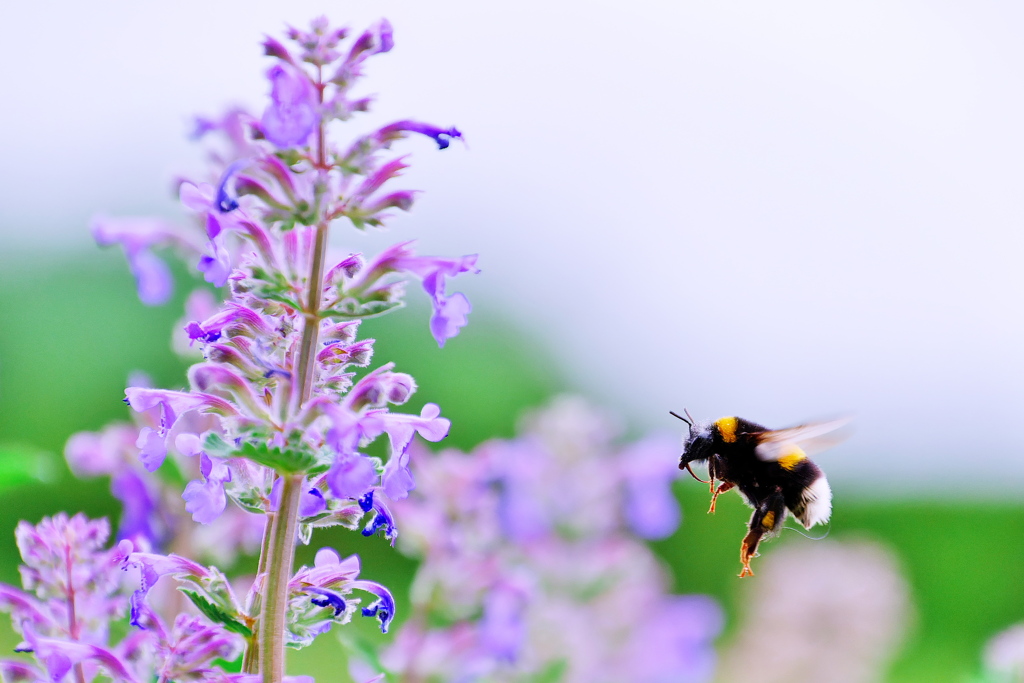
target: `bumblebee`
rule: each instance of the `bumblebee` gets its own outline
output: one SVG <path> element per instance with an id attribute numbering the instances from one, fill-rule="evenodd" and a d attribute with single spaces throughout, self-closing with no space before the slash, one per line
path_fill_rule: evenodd
<path id="1" fill-rule="evenodd" d="M 750 564 L 761 540 L 779 534 L 788 511 L 807 529 L 830 520 L 832 493 L 823 471 L 809 459 L 802 445 L 827 446 L 839 439 L 829 436 L 848 420 L 811 423 L 787 429 L 773 430 L 739 417 L 724 417 L 709 423 L 697 423 L 686 413 L 686 417 L 670 413 L 688 424 L 688 432 L 678 468 L 686 470 L 697 480 L 710 485 L 712 497 L 709 514 L 714 512 L 717 496 L 734 488 L 754 511 L 749 521 L 748 532 L 741 543 L 742 570 L 738 577 L 753 576 Z M 693 462 L 707 462 L 709 481 L 701 480 L 690 467 Z M 716 480 L 722 482 L 716 489 Z"/>

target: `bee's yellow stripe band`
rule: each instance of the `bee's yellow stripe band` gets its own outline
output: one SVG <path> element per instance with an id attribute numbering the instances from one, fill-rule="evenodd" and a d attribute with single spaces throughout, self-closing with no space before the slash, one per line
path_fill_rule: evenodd
<path id="1" fill-rule="evenodd" d="M 807 457 L 803 450 L 796 446 L 792 446 L 789 452 L 785 455 L 779 458 L 777 462 L 783 469 L 792 470 L 797 466 L 799 462 L 803 460 Z"/>
<path id="2" fill-rule="evenodd" d="M 736 441 L 737 419 L 734 417 L 723 417 L 716 421 L 715 424 L 724 442 L 729 443 L 733 443 Z"/>

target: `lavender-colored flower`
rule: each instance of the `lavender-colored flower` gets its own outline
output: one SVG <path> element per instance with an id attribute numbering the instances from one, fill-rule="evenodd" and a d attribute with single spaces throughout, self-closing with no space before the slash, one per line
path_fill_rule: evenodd
<path id="1" fill-rule="evenodd" d="M 205 524 L 210 524 L 222 514 L 227 504 L 227 499 L 223 484 L 231 480 L 231 471 L 226 463 L 213 460 L 204 454 L 200 454 L 201 471 L 204 481 L 193 480 L 185 487 L 182 497 L 186 502 L 186 509 L 192 516 L 195 521 Z"/>
<path id="2" fill-rule="evenodd" d="M 116 557 L 122 569 L 134 568 L 138 570 L 140 578 L 139 586 L 132 594 L 130 602 L 132 625 L 144 628 L 142 620 L 147 612 L 145 601 L 149 592 L 157 581 L 164 575 L 173 575 L 180 580 L 189 580 L 196 583 L 217 578 L 218 574 L 199 564 L 181 556 L 173 554 L 165 556 L 152 553 L 136 552 L 133 544 L 127 540 L 122 540 L 117 547 Z"/>
<path id="3" fill-rule="evenodd" d="M 290 604 L 293 613 L 289 621 L 290 637 L 293 643 L 301 644 L 330 629 L 332 624 L 348 622 L 362 599 L 351 595 L 356 590 L 373 594 L 377 598 L 371 604 L 361 609 L 363 616 L 377 617 L 385 634 L 395 611 L 394 600 L 389 590 L 377 583 L 358 579 L 360 568 L 359 557 L 351 556 L 343 560 L 331 548 L 322 548 L 317 552 L 313 567 L 301 567 L 289 582 Z"/>
<path id="4" fill-rule="evenodd" d="M 451 140 L 462 138 L 462 133 L 454 127 L 444 128 L 429 124 L 410 120 L 402 120 L 388 125 L 382 128 L 375 134 L 375 138 L 385 143 L 397 139 L 407 132 L 417 133 L 432 138 L 438 145 L 438 149 L 445 149 L 449 147 Z"/>
<path id="5" fill-rule="evenodd" d="M 100 246 L 122 245 L 132 274 L 136 281 L 139 299 L 146 305 L 158 305 L 168 302 L 173 290 L 173 283 L 170 272 L 165 263 L 151 252 L 154 247 L 176 244 L 180 242 L 176 229 L 164 221 L 143 218 L 127 219 L 117 219 L 105 217 L 98 217 L 93 220 L 91 230 L 94 238 Z"/>
<path id="6" fill-rule="evenodd" d="M 670 457 L 676 450 L 675 440 L 667 437 L 647 439 L 626 450 L 620 457 L 620 466 L 623 470 L 623 491 L 626 520 L 636 534 L 645 539 L 661 539 L 669 536 L 677 529 L 681 517 L 678 504 L 672 493 L 671 483 L 678 477 L 679 470 Z"/>
<path id="7" fill-rule="evenodd" d="M 124 612 L 125 602 L 119 591 L 116 554 L 103 548 L 110 530 L 105 520 L 91 521 L 80 515 L 69 518 L 62 513 L 33 526 L 25 522 L 19 523 L 16 536 L 24 564 L 20 567 L 24 591 L 0 584 L 0 608 L 12 613 L 14 627 L 24 639 L 16 650 L 31 653 L 47 674 L 36 678 L 28 677 L 39 668 L 6 663 L 0 665 L 0 670 L 15 680 L 62 680 L 73 668 L 80 672 L 98 667 L 117 680 L 136 681 L 135 675 L 121 658 L 106 645 L 110 620 Z"/>
<path id="8" fill-rule="evenodd" d="M 525 591 L 509 584 L 497 586 L 484 597 L 483 615 L 480 627 L 480 639 L 482 648 L 500 662 L 513 663 L 518 659 L 527 635 L 526 624 L 524 618 L 529 597 Z"/>
<path id="9" fill-rule="evenodd" d="M 362 616 L 376 617 L 380 623 L 381 633 L 387 633 L 390 624 L 395 614 L 395 604 L 392 594 L 383 586 L 375 582 L 359 580 L 352 583 L 352 588 L 369 592 L 377 596 L 377 600 L 362 609 Z"/>
<path id="10" fill-rule="evenodd" d="M 906 631 L 910 608 L 910 591 L 890 550 L 870 541 L 842 542 L 828 540 L 819 543 L 783 546 L 767 557 L 744 598 L 745 614 L 732 648 L 723 653 L 723 680 L 731 680 L 756 666 L 762 681 L 831 681 L 850 683 L 881 680 Z M 784 648 L 777 647 L 780 639 L 787 644 Z"/>
<path id="11" fill-rule="evenodd" d="M 307 141 L 318 121 L 316 94 L 307 76 L 289 65 L 277 64 L 266 73 L 271 83 L 271 103 L 264 112 L 261 122 L 261 126 L 266 138 L 279 147 L 301 146 Z"/>
<path id="12" fill-rule="evenodd" d="M 130 387 L 125 390 L 127 403 L 138 412 L 153 410 L 159 413 L 159 426 L 155 429 L 146 427 L 141 430 L 136 444 L 140 449 L 140 458 L 148 471 L 154 471 L 160 467 L 167 454 L 167 441 L 168 435 L 180 417 L 187 413 L 203 410 L 228 415 L 236 414 L 237 410 L 224 400 L 208 394 L 197 394 L 175 391 L 135 387 Z"/>
<path id="13" fill-rule="evenodd" d="M 674 596 L 665 591 L 666 578 L 652 553 L 633 535 L 629 495 L 644 490 L 629 477 L 647 472 L 644 453 L 658 451 L 658 442 L 645 442 L 619 451 L 611 446 L 610 420 L 576 400 L 562 399 L 524 421 L 524 435 L 510 442 L 488 442 L 469 455 L 446 451 L 434 457 L 412 459 L 418 488 L 394 509 L 403 527 L 403 546 L 421 560 L 411 596 L 419 617 L 405 624 L 383 660 L 395 674 L 423 680 L 527 680 L 555 671 L 568 683 L 707 681 L 711 678 L 715 655 L 710 643 L 722 627 L 721 610 L 705 596 Z M 658 486 L 666 488 L 664 479 L 651 475 Z"/>
<path id="14" fill-rule="evenodd" d="M 332 494 L 339 498 L 359 499 L 369 491 L 378 477 L 376 468 L 371 460 L 362 454 L 354 453 L 343 453 L 335 457 L 326 478 L 329 487 Z"/>
<path id="15" fill-rule="evenodd" d="M 318 515 L 326 510 L 326 502 L 324 497 L 320 490 L 307 485 L 303 486 L 304 490 L 299 505 L 299 518 L 312 517 Z M 269 510 L 274 511 L 279 510 L 282 482 L 279 478 L 272 487 L 269 499 Z"/>
<path id="16" fill-rule="evenodd" d="M 111 478 L 111 494 L 122 503 L 122 514 L 118 537 L 125 538 L 145 539 L 153 543 L 161 541 L 166 533 L 162 528 L 158 507 L 159 503 L 155 494 L 140 474 L 133 469 L 126 469 Z"/>
<path id="17" fill-rule="evenodd" d="M 374 516 L 362 531 L 363 536 L 372 536 L 383 529 L 385 538 L 390 541 L 391 545 L 394 545 L 398 532 L 394 522 L 394 517 L 389 508 L 377 491 L 372 490 L 359 500 L 360 507 L 366 512 L 373 512 Z"/>
<path id="18" fill-rule="evenodd" d="M 388 433 L 391 447 L 391 456 L 382 473 L 382 485 L 385 493 L 391 500 L 402 500 L 415 485 L 409 466 L 410 458 L 408 449 L 416 432 L 425 439 L 432 442 L 440 441 L 448 435 L 450 420 L 440 417 L 440 409 L 436 404 L 428 403 L 423 408 L 419 416 L 383 412 L 374 414 L 381 422 L 382 429 Z"/>

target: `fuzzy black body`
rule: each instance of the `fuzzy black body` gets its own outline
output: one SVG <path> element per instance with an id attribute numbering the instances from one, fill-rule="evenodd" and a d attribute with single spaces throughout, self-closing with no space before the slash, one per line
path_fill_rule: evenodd
<path id="1" fill-rule="evenodd" d="M 754 422 L 736 417 L 726 417 L 709 424 L 692 424 L 680 462 L 680 468 L 690 470 L 690 462 L 707 463 L 712 493 L 711 513 L 719 494 L 735 488 L 754 510 L 741 548 L 742 572 L 740 576 L 752 575 L 749 564 L 762 538 L 773 536 L 781 529 L 788 511 L 792 513 L 806 529 L 828 520 L 831 510 L 831 493 L 822 470 L 810 460 L 796 443 L 788 439 L 788 435 L 804 428 L 774 431 Z M 715 488 L 715 480 L 722 482 Z"/>

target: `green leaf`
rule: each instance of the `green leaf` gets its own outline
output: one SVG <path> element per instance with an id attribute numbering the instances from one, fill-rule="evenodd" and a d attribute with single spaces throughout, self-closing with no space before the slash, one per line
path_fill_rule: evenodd
<path id="1" fill-rule="evenodd" d="M 235 451 L 235 446 L 225 440 L 217 433 L 211 432 L 206 435 L 203 441 L 202 450 L 208 455 L 212 457 L 223 458 L 231 457 Z"/>
<path id="2" fill-rule="evenodd" d="M 273 448 L 264 443 L 255 444 L 250 442 L 245 442 L 237 452 L 238 455 L 257 463 L 271 468 L 282 474 L 297 473 L 304 473 L 317 462 L 315 456 L 309 453 Z"/>
<path id="3" fill-rule="evenodd" d="M 356 302 L 350 299 L 343 301 L 340 305 L 321 311 L 321 316 L 326 317 L 330 316 L 348 318 L 367 318 L 379 316 L 392 310 L 404 306 L 403 302 L 399 300 L 393 301 L 378 301 Z"/>
<path id="4" fill-rule="evenodd" d="M 221 624 L 228 630 L 242 635 L 247 638 L 252 636 L 252 630 L 236 619 L 235 615 L 230 614 L 204 597 L 197 591 L 185 588 L 179 588 L 202 613 L 213 622 Z"/>
<path id="5" fill-rule="evenodd" d="M 556 683 L 562 680 L 568 668 L 567 660 L 558 660 L 548 665 L 534 676 L 529 679 L 530 683 Z"/>
<path id="6" fill-rule="evenodd" d="M 41 483 L 52 482 L 55 478 L 58 469 L 56 458 L 53 454 L 28 447 L 8 444 L 0 446 L 0 491 L 31 483 Z"/>

